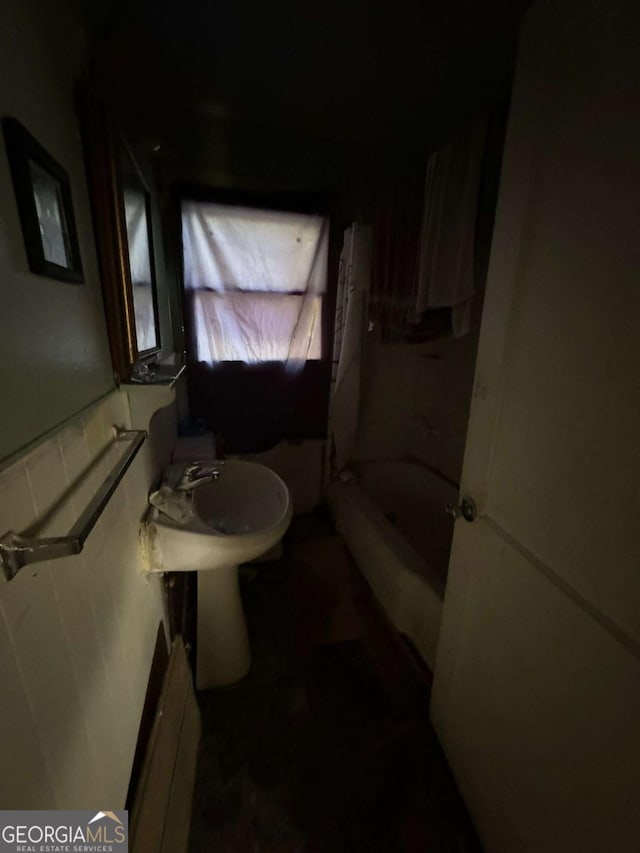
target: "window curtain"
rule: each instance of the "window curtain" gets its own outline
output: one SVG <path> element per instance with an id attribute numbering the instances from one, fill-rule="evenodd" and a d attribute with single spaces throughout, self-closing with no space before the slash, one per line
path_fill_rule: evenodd
<path id="1" fill-rule="evenodd" d="M 366 309 L 371 277 L 371 228 L 354 222 L 345 232 L 343 248 L 340 258 L 337 293 L 332 371 L 333 386 L 330 410 L 330 432 L 333 444 L 334 464 L 337 472 L 343 469 L 353 458 L 356 446 L 364 336 L 366 319 Z"/>
<path id="2" fill-rule="evenodd" d="M 187 326 L 188 388 L 190 414 L 218 433 L 221 448 L 228 453 L 252 453 L 267 450 L 282 440 L 326 439 L 330 380 L 330 354 L 322 351 L 322 327 L 327 276 L 329 221 L 320 215 L 285 212 L 228 204 L 188 200 L 182 206 L 185 317 Z"/>
<path id="3" fill-rule="evenodd" d="M 196 361 L 209 365 L 232 360 L 252 364 L 277 361 L 285 363 L 288 370 L 299 371 L 307 359 L 321 359 L 322 333 L 322 297 L 326 290 L 328 245 L 328 220 L 317 215 L 247 208 L 213 203 L 184 201 L 182 207 L 182 226 L 184 261 L 184 284 L 190 308 Z"/>

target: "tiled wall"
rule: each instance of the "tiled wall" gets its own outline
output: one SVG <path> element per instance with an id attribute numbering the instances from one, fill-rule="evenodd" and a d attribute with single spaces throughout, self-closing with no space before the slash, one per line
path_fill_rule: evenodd
<path id="1" fill-rule="evenodd" d="M 25 567 L 11 582 L 0 582 L 0 729 L 3 746 L 0 755 L 0 808 L 121 808 L 124 804 L 157 629 L 163 614 L 160 580 L 141 574 L 137 543 L 138 523 L 145 509 L 148 491 L 157 475 L 151 438 L 144 444 L 89 537 L 80 555 Z M 105 450 L 112 438 L 112 425 L 131 426 L 126 393 L 115 391 L 0 473 L 0 535 L 10 530 L 38 535 L 65 535 L 123 449 Z"/>
<path id="2" fill-rule="evenodd" d="M 475 229 L 475 292 L 469 333 L 461 338 L 444 337 L 422 344 L 381 344 L 375 330 L 365 337 L 365 354 L 357 452 L 357 459 L 384 459 L 411 456 L 438 470 L 451 480 L 459 482 L 461 475 L 483 308 L 485 282 L 493 236 L 494 213 L 501 166 L 506 112 L 496 107 L 489 117 L 487 143 L 478 203 L 478 213 Z"/>
<path id="3" fill-rule="evenodd" d="M 461 339 L 443 338 L 421 344 L 381 344 L 372 332 L 365 340 L 365 354 L 357 452 L 357 459 L 386 459 L 412 456 L 439 470 L 452 480 L 459 481 L 462 465 L 471 397 L 482 306 L 479 299 L 475 309 L 471 332 Z"/>

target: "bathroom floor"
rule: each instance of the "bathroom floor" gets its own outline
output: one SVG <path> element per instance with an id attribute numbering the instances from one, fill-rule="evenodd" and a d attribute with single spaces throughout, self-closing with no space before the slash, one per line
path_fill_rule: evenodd
<path id="1" fill-rule="evenodd" d="M 428 673 L 415 667 L 403 644 L 379 610 L 370 589 L 326 520 L 314 515 L 296 518 L 288 535 L 283 559 L 248 569 L 243 580 L 243 595 L 251 635 L 253 664 L 250 674 L 238 685 L 199 694 L 203 725 L 190 842 L 191 853 L 272 853 L 360 851 L 394 853 L 476 853 L 480 846 L 428 719 Z"/>

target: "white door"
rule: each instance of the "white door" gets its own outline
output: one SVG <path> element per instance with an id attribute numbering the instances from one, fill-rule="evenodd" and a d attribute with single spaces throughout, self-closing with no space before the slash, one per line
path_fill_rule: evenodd
<path id="1" fill-rule="evenodd" d="M 461 492 L 477 501 L 478 517 L 471 524 L 460 518 L 456 524 L 432 698 L 432 719 L 485 847 L 492 853 L 640 852 L 640 17 L 637 3 L 624 0 L 544 0 L 529 11 L 523 26 L 500 190 Z"/>

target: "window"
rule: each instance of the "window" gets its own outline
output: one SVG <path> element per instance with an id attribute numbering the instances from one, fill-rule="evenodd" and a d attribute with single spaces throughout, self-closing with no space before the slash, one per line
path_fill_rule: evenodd
<path id="1" fill-rule="evenodd" d="M 185 200 L 182 205 L 182 226 L 185 290 L 191 316 L 196 361 L 211 364 L 227 361 L 260 362 L 297 362 L 320 359 L 322 355 L 322 301 L 327 289 L 328 222 L 323 216 Z"/>

